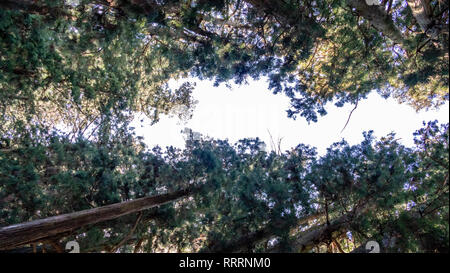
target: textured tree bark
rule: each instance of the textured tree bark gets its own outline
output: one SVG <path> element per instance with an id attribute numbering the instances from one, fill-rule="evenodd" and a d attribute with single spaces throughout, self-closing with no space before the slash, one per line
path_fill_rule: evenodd
<path id="1" fill-rule="evenodd" d="M 332 233 L 338 232 L 343 232 L 347 227 L 353 216 L 352 214 L 347 214 L 342 216 L 335 220 L 331 221 L 329 225 L 324 225 L 319 228 L 315 229 L 304 234 L 298 239 L 293 243 L 293 248 L 301 252 L 305 252 L 309 250 L 316 245 L 328 239 L 332 239 L 332 237 L 328 238 Z M 278 248 L 274 248 L 271 252 L 278 252 Z"/>
<path id="2" fill-rule="evenodd" d="M 364 0 L 347 0 L 347 4 L 351 7 L 355 9 L 358 13 L 372 24 L 377 30 L 381 32 L 395 43 L 399 44 L 406 48 L 406 41 L 400 31 L 395 25 L 393 21 L 391 16 L 384 11 L 380 6 L 373 5 L 369 6 Z"/>
<path id="3" fill-rule="evenodd" d="M 22 223 L 0 228 L 0 250 L 9 249 L 45 238 L 72 231 L 83 226 L 117 218 L 128 214 L 140 211 L 165 204 L 193 194 L 200 190 L 201 186 L 181 190 L 171 193 L 141 198 L 96 208 L 56 216 L 24 223 Z"/>
<path id="4" fill-rule="evenodd" d="M 202 252 L 216 252 L 220 253 L 225 252 L 237 252 L 241 251 L 246 247 L 251 244 L 255 244 L 263 240 L 268 239 L 274 235 L 273 228 L 292 228 L 292 226 L 283 225 L 283 223 L 278 223 L 273 225 L 265 227 L 246 236 L 243 236 L 236 239 L 223 245 L 216 244 L 211 246 L 206 249 L 202 250 Z M 302 218 L 297 221 L 296 226 L 300 225 L 305 224 L 316 219 L 325 215 L 325 213 L 317 213 L 306 217 Z"/>
<path id="5" fill-rule="evenodd" d="M 407 0 L 409 6 L 417 22 L 421 28 L 427 36 L 433 39 L 437 39 L 440 33 L 439 26 L 435 25 L 432 19 L 432 12 L 430 4 L 430 0 Z"/>
<path id="6" fill-rule="evenodd" d="M 374 206 L 366 204 L 366 205 L 354 211 L 348 213 L 337 218 L 333 220 L 328 224 L 325 224 L 318 228 L 308 231 L 300 236 L 292 245 L 294 249 L 298 250 L 298 252 L 306 252 L 310 250 L 315 246 L 328 240 L 330 241 L 334 238 L 333 234 L 339 236 L 343 234 L 347 229 L 350 223 L 357 217 L 367 212 L 367 211 Z M 268 252 L 280 252 L 280 246 L 276 246 Z"/>

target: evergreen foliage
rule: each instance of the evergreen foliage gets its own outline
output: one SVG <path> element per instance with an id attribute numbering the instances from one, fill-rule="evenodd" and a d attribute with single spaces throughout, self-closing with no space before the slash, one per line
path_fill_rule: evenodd
<path id="1" fill-rule="evenodd" d="M 270 92 L 285 94 L 291 102 L 287 117 L 301 117 L 314 122 L 325 113 L 325 103 L 334 101 L 338 107 L 348 103 L 356 104 L 372 91 L 409 103 L 418 110 L 438 107 L 448 101 L 448 0 L 413 1 L 387 0 L 375 7 L 358 0 L 284 1 L 240 0 L 164 0 L 152 1 L 130 0 L 4 0 L 0 5 L 0 237 L 8 226 L 133 200 L 198 187 L 199 191 L 164 205 L 105 221 L 85 225 L 71 232 L 41 238 L 37 241 L 52 251 L 59 251 L 58 245 L 69 239 L 77 239 L 83 252 L 201 252 L 288 252 L 351 252 L 370 239 L 378 241 L 385 252 L 449 252 L 448 124 L 427 123 L 415 133 L 415 147 L 406 147 L 398 143 L 393 134 L 377 140 L 367 131 L 361 144 L 351 146 L 344 140 L 331 146 L 324 156 L 318 157 L 315 148 L 301 144 L 286 152 L 266 152 L 260 139 L 244 139 L 233 145 L 224 140 L 187 136 L 185 150 L 172 147 L 148 149 L 129 125 L 142 112 L 155 124 L 164 113 L 189 118 L 195 106 L 192 78 L 214 80 L 215 84 L 244 83 L 249 79 L 267 79 Z M 176 89 L 168 84 L 177 79 L 182 84 Z"/>
<path id="2" fill-rule="evenodd" d="M 386 252 L 448 252 L 448 124 L 439 126 L 436 122 L 431 122 L 416 132 L 416 147 L 408 148 L 399 144 L 393 134 L 377 141 L 369 131 L 360 144 L 352 146 L 344 141 L 332 145 L 324 156 L 318 158 L 314 148 L 301 144 L 289 151 L 279 154 L 261 151 L 259 139 L 244 139 L 232 146 L 226 141 L 203 138 L 199 140 L 188 139 L 184 150 L 169 147 L 164 151 L 158 147 L 151 150 L 128 134 L 113 143 L 101 144 L 83 139 L 72 141 L 58 134 L 36 129 L 15 139 L 16 145 L 0 150 L 0 171 L 1 225 L 5 226 L 47 217 L 168 192 L 196 185 L 205 185 L 200 193 L 163 206 L 109 221 L 87 226 L 57 238 L 76 239 L 84 251 L 164 251 L 239 251 L 262 252 L 278 247 L 277 251 L 299 251 L 294 244 L 304 233 L 322 226 L 340 217 L 354 213 L 351 220 L 301 251 L 309 251 L 314 247 L 319 250 L 338 240 L 346 252 L 371 238 L 383 243 Z M 128 234 L 134 225 L 134 232 L 125 244 L 117 246 Z M 304 223 L 300 220 L 311 215 L 318 216 Z M 352 234 L 352 242 L 348 238 L 348 231 Z"/>

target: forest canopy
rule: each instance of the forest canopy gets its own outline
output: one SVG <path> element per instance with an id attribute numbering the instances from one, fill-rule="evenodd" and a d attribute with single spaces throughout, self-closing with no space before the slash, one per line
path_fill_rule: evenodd
<path id="1" fill-rule="evenodd" d="M 224 140 L 187 136 L 185 149 L 170 147 L 149 149 L 130 127 L 130 122 L 139 114 L 144 114 L 155 124 L 162 115 L 172 114 L 189 119 L 195 107 L 193 79 L 213 80 L 216 85 L 243 84 L 252 79 L 267 79 L 269 92 L 285 94 L 291 101 L 286 116 L 315 122 L 326 113 L 325 105 L 332 101 L 338 106 L 357 104 L 371 92 L 394 98 L 418 110 L 436 108 L 449 101 L 448 0 L 384 0 L 375 5 L 359 0 L 283 1 L 251 0 L 178 1 L 102 0 L 5 0 L 0 4 L 0 250 L 26 251 L 28 245 L 37 244 L 48 251 L 60 252 L 62 242 L 74 239 L 84 252 L 355 252 L 369 239 L 377 240 L 385 252 L 449 252 L 448 124 L 427 123 L 415 133 L 415 147 L 404 147 L 392 134 L 378 140 L 368 131 L 359 145 L 351 145 L 344 141 L 332 145 L 325 155 L 319 157 L 314 148 L 301 144 L 288 151 L 266 152 L 260 139 L 244 139 L 233 145 Z M 178 89 L 170 87 L 171 79 L 180 82 Z"/>

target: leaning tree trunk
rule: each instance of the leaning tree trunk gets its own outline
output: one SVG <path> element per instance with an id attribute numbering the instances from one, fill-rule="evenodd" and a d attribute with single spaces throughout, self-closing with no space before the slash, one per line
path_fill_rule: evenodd
<path id="1" fill-rule="evenodd" d="M 347 4 L 352 8 L 356 9 L 357 13 L 370 22 L 372 26 L 381 32 L 395 43 L 400 44 L 406 51 L 406 41 L 403 36 L 399 29 L 395 26 L 394 22 L 391 16 L 384 11 L 380 6 L 374 5 L 369 5 L 363 0 L 347 0 Z"/>
<path id="2" fill-rule="evenodd" d="M 171 193 L 141 198 L 91 209 L 65 214 L 47 218 L 0 228 L 0 250 L 10 249 L 22 245 L 38 241 L 42 239 L 66 233 L 87 225 L 93 224 L 117 218 L 129 214 L 162 205 L 193 194 L 199 191 L 201 186 L 181 190 Z"/>
<path id="3" fill-rule="evenodd" d="M 293 249 L 299 252 L 306 252 L 310 251 L 313 247 L 321 243 L 325 242 L 330 241 L 336 237 L 341 235 L 348 230 L 349 225 L 358 217 L 365 213 L 375 206 L 367 204 L 362 207 L 358 208 L 353 211 L 347 213 L 317 228 L 311 229 L 303 233 L 294 241 L 292 245 Z M 269 250 L 269 252 L 280 252 L 282 246 L 278 245 Z"/>
<path id="4" fill-rule="evenodd" d="M 434 24 L 432 17 L 432 11 L 430 3 L 430 0 L 407 0 L 409 6 L 417 22 L 426 35 L 432 39 L 437 39 L 440 33 L 439 25 Z"/>
<path id="5" fill-rule="evenodd" d="M 209 246 L 200 252 L 211 252 L 215 253 L 217 252 L 221 253 L 232 252 L 238 252 L 243 251 L 246 247 L 268 239 L 274 235 L 274 229 L 293 228 L 292 224 L 287 224 L 279 222 L 260 229 L 247 235 L 243 236 L 231 241 L 224 244 L 214 244 Z M 297 227 L 300 225 L 306 224 L 325 215 L 326 214 L 322 212 L 309 215 L 302 218 L 297 221 L 294 226 Z"/>
<path id="6" fill-rule="evenodd" d="M 333 238 L 333 234 L 337 232 L 341 234 L 345 231 L 349 223 L 353 217 L 353 214 L 346 214 L 333 221 L 329 224 L 325 224 L 320 227 L 307 232 L 302 234 L 292 245 L 293 249 L 300 252 L 307 252 L 315 246 L 320 243 L 328 240 Z M 270 252 L 279 252 L 280 246 L 278 246 L 270 250 Z"/>

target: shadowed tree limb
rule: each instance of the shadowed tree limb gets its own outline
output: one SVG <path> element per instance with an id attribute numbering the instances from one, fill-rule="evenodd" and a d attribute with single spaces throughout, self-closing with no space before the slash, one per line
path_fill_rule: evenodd
<path id="1" fill-rule="evenodd" d="M 250 244 L 255 244 L 261 241 L 266 240 L 273 236 L 274 232 L 274 228 L 292 228 L 292 226 L 287 225 L 283 223 L 274 223 L 276 224 L 269 225 L 257 231 L 253 232 L 248 235 L 240 237 L 232 241 L 228 242 L 224 244 L 216 244 L 212 245 L 205 249 L 201 250 L 201 252 L 237 252 L 241 251 Z M 308 216 L 304 217 L 300 219 L 296 222 L 296 226 L 299 225 L 307 224 L 307 223 L 325 215 L 325 213 L 318 213 Z"/>
<path id="2" fill-rule="evenodd" d="M 0 228 L 0 250 L 12 248 L 22 245 L 41 240 L 47 237 L 69 232 L 84 226 L 97 223 L 104 221 L 114 219 L 129 214 L 147 209 L 169 203 L 196 193 L 203 187 L 197 186 L 191 188 L 185 189 L 170 193 L 154 196 L 146 197 L 91 209 L 65 214 L 47 218 Z"/>
<path id="3" fill-rule="evenodd" d="M 134 225 L 130 231 L 116 246 L 112 248 L 110 252 L 114 253 L 121 247 L 130 239 L 138 225 L 142 217 L 142 213 L 140 212 L 138 216 Z"/>
<path id="4" fill-rule="evenodd" d="M 359 15 L 360 15 L 370 22 L 372 26 L 381 32 L 395 43 L 401 45 L 404 49 L 408 49 L 406 40 L 403 35 L 400 31 L 395 25 L 393 20 L 391 16 L 384 11 L 382 7 L 374 5 L 371 6 L 366 3 L 366 1 L 360 0 L 347 0 L 347 5 L 356 10 Z"/>
<path id="5" fill-rule="evenodd" d="M 348 124 L 353 113 L 356 109 L 358 105 L 358 99 L 355 104 L 355 106 L 351 111 L 349 114 L 348 118 L 342 130 L 341 129 L 341 134 L 344 131 Z"/>

